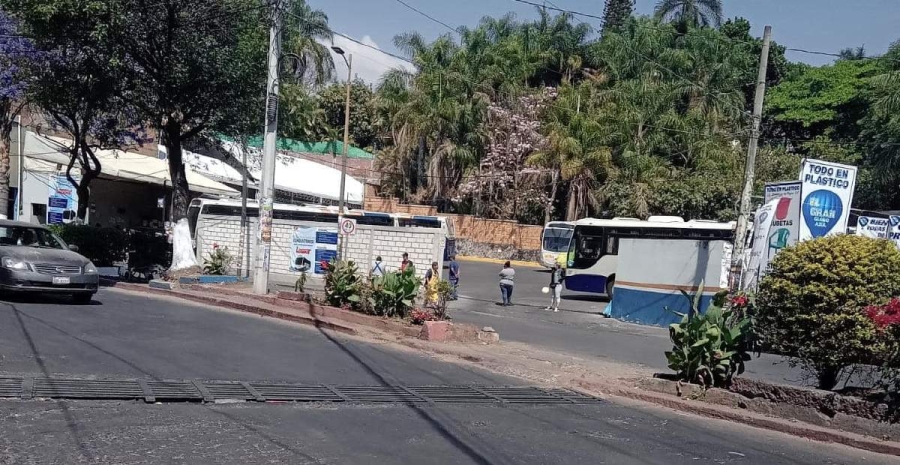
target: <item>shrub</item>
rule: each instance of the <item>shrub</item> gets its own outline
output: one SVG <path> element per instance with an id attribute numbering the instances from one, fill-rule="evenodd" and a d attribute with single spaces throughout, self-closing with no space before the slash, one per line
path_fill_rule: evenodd
<path id="1" fill-rule="evenodd" d="M 411 311 L 410 316 L 412 324 L 417 325 L 421 325 L 427 321 L 438 321 L 440 320 L 433 312 L 426 310 L 416 308 Z"/>
<path id="2" fill-rule="evenodd" d="M 683 315 L 680 323 L 672 324 L 669 328 L 670 338 L 673 343 L 673 350 L 665 353 L 669 368 L 675 371 L 682 380 L 699 384 L 705 387 L 727 387 L 731 384 L 733 377 L 744 372 L 744 363 L 750 359 L 744 340 L 747 334 L 746 329 L 750 320 L 740 316 L 730 308 L 723 308 L 724 297 L 719 295 L 704 313 L 700 313 L 700 308 L 703 285 L 693 298 L 683 291 L 682 292 L 690 303 L 689 313 Z"/>
<path id="3" fill-rule="evenodd" d="M 817 377 L 819 388 L 830 389 L 835 386 L 844 368 L 857 363 L 877 363 L 878 343 L 875 323 L 865 315 L 865 308 L 874 304 L 883 304 L 900 291 L 900 251 L 889 241 L 846 235 L 837 235 L 803 242 L 794 247 L 782 250 L 771 263 L 771 269 L 760 284 L 756 302 L 756 330 L 763 346 L 775 352 L 791 357 L 791 365 L 799 365 Z"/>
<path id="4" fill-rule="evenodd" d="M 405 318 L 413 306 L 415 298 L 419 291 L 421 284 L 420 280 L 415 276 L 414 270 L 408 268 L 408 270 L 389 273 L 373 278 L 372 283 L 371 294 L 368 298 L 368 302 L 376 315 Z"/>
<path id="5" fill-rule="evenodd" d="M 306 272 L 302 272 L 298 278 L 295 282 L 295 287 L 294 285 L 295 292 L 299 293 L 303 293 L 305 291 L 305 287 L 307 280 L 308 276 L 307 276 Z"/>
<path id="6" fill-rule="evenodd" d="M 128 264 L 130 268 L 142 268 L 157 265 L 167 268 L 171 265 L 172 255 L 172 245 L 168 242 L 167 237 L 163 234 L 155 234 L 151 232 L 131 231 L 128 235 L 129 252 L 128 257 Z"/>
<path id="7" fill-rule="evenodd" d="M 890 302 L 884 305 L 874 305 L 866 308 L 866 315 L 876 327 L 877 335 L 882 343 L 878 346 L 882 351 L 880 355 L 882 361 L 880 386 L 890 393 L 900 393 L 900 298 L 893 298 Z"/>
<path id="8" fill-rule="evenodd" d="M 213 251 L 208 258 L 204 260 L 203 273 L 210 275 L 225 275 L 232 261 L 232 258 L 227 247 L 221 247 L 217 244 L 213 244 Z"/>
<path id="9" fill-rule="evenodd" d="M 446 280 L 440 280 L 437 284 L 437 300 L 434 304 L 434 313 L 438 320 L 443 320 L 447 319 L 447 306 L 454 287 Z"/>
<path id="10" fill-rule="evenodd" d="M 129 242 L 127 234 L 123 231 L 113 228 L 102 228 L 86 225 L 68 224 L 64 225 L 55 225 L 50 228 L 67 243 L 78 247 L 78 252 L 90 260 L 97 266 L 111 266 L 116 262 L 121 262 L 125 260 Z"/>
<path id="11" fill-rule="evenodd" d="M 358 273 L 358 269 L 354 262 L 350 261 L 341 261 L 337 262 L 328 262 L 322 263 L 325 273 L 325 293 L 327 302 L 332 306 L 341 307 L 349 307 L 359 310 L 361 299 L 360 295 L 363 286 L 363 282 Z"/>

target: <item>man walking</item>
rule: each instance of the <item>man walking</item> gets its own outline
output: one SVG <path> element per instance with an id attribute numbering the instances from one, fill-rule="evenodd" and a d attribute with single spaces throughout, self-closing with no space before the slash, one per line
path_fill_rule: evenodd
<path id="1" fill-rule="evenodd" d="M 454 301 L 458 300 L 459 269 L 459 266 L 454 256 L 451 255 L 448 267 L 449 273 L 448 280 L 452 287 L 451 294 L 448 300 Z"/>
<path id="2" fill-rule="evenodd" d="M 554 312 L 558 312 L 561 298 L 562 287 L 562 283 L 565 279 L 565 270 L 555 263 L 552 267 L 550 273 L 550 284 L 549 286 L 551 298 L 551 303 L 546 309 Z"/>

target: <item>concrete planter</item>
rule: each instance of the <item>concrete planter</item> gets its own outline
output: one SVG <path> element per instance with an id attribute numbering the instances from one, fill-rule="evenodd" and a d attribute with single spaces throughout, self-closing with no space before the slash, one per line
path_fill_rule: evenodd
<path id="1" fill-rule="evenodd" d="M 243 278 L 231 275 L 201 275 L 197 276 L 186 276 L 179 279 L 179 284 L 229 284 L 243 281 Z"/>
<path id="2" fill-rule="evenodd" d="M 421 339 L 436 342 L 448 342 L 452 340 L 452 324 L 448 321 L 426 321 L 423 324 L 419 337 Z"/>

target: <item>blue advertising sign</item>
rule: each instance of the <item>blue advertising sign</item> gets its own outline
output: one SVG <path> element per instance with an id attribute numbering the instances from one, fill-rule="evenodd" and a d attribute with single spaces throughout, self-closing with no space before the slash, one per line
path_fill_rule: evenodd
<path id="1" fill-rule="evenodd" d="M 857 167 L 815 160 L 805 160 L 802 165 L 800 180 L 802 184 L 802 215 L 800 233 L 800 241 L 829 235 L 846 233 L 855 186 Z"/>
<path id="2" fill-rule="evenodd" d="M 52 175 L 48 177 L 49 193 L 47 212 L 47 224 L 63 224 L 71 221 L 76 217 L 75 213 L 77 209 L 78 199 L 75 188 L 65 175 Z"/>

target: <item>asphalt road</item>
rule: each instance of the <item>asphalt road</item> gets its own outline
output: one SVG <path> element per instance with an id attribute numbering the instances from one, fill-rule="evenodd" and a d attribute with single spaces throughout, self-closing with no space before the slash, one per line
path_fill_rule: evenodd
<path id="1" fill-rule="evenodd" d="M 669 370 L 663 353 L 672 348 L 665 328 L 626 323 L 601 316 L 608 301 L 605 296 L 563 290 L 560 313 L 544 311 L 549 302 L 549 296 L 541 293 L 541 288 L 550 284 L 547 269 L 534 267 L 517 267 L 512 307 L 502 307 L 495 304 L 500 301 L 498 276 L 501 265 L 472 261 L 460 261 L 460 300 L 451 304 L 451 318 L 478 326 L 490 326 L 498 331 L 502 339 L 542 346 L 560 352 L 636 364 L 664 372 Z M 784 358 L 766 354 L 747 363 L 746 376 L 775 382 L 803 385 L 810 383 L 799 370 L 790 368 Z"/>
<path id="2" fill-rule="evenodd" d="M 700 463 L 828 464 L 893 463 L 886 457 L 650 407 L 604 403 L 586 406 L 384 405 L 325 404 L 146 404 L 139 402 L 53 401 L 0 401 L 0 463 L 91 463 L 114 464 L 145 463 L 373 463 L 500 464 L 527 463 L 695 464 Z M 9 373 L 40 375 L 53 374 L 174 379 L 269 380 L 339 384 L 517 384 L 515 380 L 280 321 L 161 298 L 104 289 L 92 306 L 74 306 L 65 301 L 31 301 L 0 303 L 0 368 Z"/>

